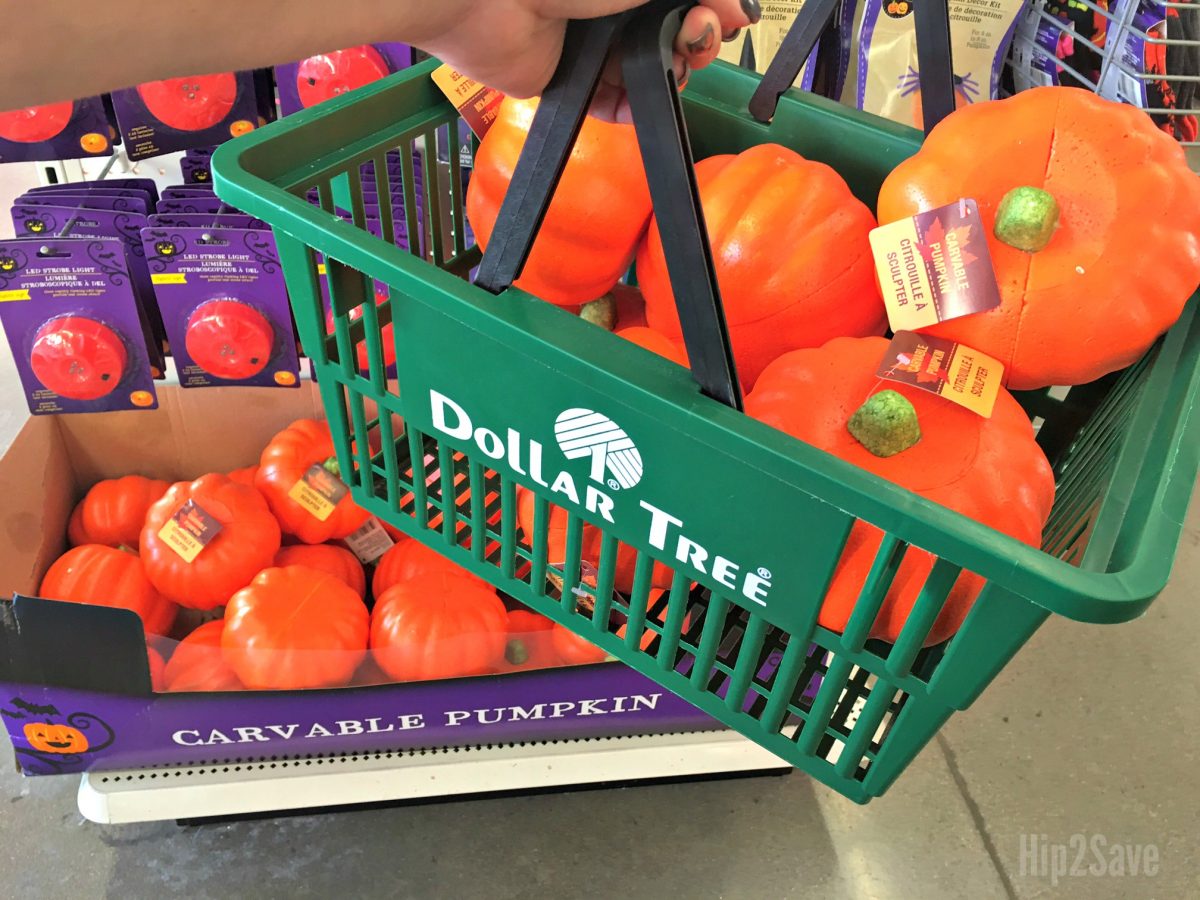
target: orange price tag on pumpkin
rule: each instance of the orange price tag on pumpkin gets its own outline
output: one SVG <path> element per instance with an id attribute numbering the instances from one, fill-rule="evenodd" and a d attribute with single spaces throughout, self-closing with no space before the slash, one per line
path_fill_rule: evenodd
<path id="1" fill-rule="evenodd" d="M 891 329 L 896 332 L 920 330 L 944 321 L 989 310 L 1000 305 L 1001 300 L 986 238 L 976 201 L 962 198 L 958 202 L 875 228 L 869 238 Z"/>
<path id="2" fill-rule="evenodd" d="M 158 532 L 158 536 L 177 554 L 187 563 L 192 563 L 202 550 L 213 540 L 223 527 L 215 518 L 189 498 L 182 504 Z"/>
<path id="3" fill-rule="evenodd" d="M 898 332 L 891 341 L 877 373 L 879 378 L 906 384 L 937 394 L 987 419 L 991 416 L 1004 374 L 1004 365 L 994 358 L 953 341 L 910 332 Z"/>
<path id="4" fill-rule="evenodd" d="M 348 486 L 318 463 L 314 463 L 292 487 L 287 495 L 320 521 L 326 521 L 332 514 L 338 503 L 348 492 Z"/>
<path id="5" fill-rule="evenodd" d="M 439 88 L 455 106 L 459 113 L 477 137 L 482 140 L 496 117 L 504 94 L 462 74 L 448 65 L 442 65 L 432 73 L 432 79 Z"/>

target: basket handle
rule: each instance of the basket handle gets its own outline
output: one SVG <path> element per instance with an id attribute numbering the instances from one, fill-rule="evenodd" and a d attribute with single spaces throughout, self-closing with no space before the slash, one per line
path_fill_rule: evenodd
<path id="1" fill-rule="evenodd" d="M 916 2 L 913 12 L 915 23 L 920 88 L 922 97 L 923 125 L 926 134 L 955 109 L 955 98 L 948 3 Z M 841 0 L 809 0 L 801 8 L 750 101 L 749 111 L 756 120 L 768 124 L 774 117 L 781 94 L 791 87 L 820 37 L 832 20 Z"/>
<path id="2" fill-rule="evenodd" d="M 706 395 L 736 409 L 742 409 L 742 399 L 695 178 L 693 160 L 673 70 L 673 43 L 686 11 L 696 4 L 675 0 L 654 0 L 635 10 L 592 20 L 575 20 L 568 25 L 561 62 L 542 97 L 478 271 L 475 283 L 496 295 L 509 287 L 521 272 L 586 115 L 610 49 L 620 45 L 624 79 L 693 376 Z"/>

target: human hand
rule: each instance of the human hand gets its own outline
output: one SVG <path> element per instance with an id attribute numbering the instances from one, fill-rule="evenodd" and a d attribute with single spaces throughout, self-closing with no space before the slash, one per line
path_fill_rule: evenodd
<path id="1" fill-rule="evenodd" d="M 567 20 L 596 17 L 636 7 L 644 0 L 443 0 L 455 9 L 448 11 L 444 6 L 429 16 L 428 32 L 409 35 L 407 39 L 472 77 L 507 94 L 523 98 L 539 94 L 548 83 L 560 59 Z M 675 42 L 675 75 L 682 85 L 690 71 L 707 65 L 717 57 L 721 39 L 731 39 L 741 27 L 757 22 L 761 16 L 760 0 L 703 0 L 687 14 Z M 621 80 L 619 64 L 614 60 L 607 66 L 592 106 L 592 114 L 613 121 L 629 121 L 629 108 Z"/>

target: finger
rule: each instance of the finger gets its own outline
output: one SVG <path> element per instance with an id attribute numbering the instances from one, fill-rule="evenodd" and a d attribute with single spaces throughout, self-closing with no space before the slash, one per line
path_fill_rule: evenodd
<path id="1" fill-rule="evenodd" d="M 589 109 L 589 114 L 604 121 L 613 122 L 621 121 L 623 113 L 626 121 L 630 121 L 624 90 L 618 85 L 602 81 L 598 86 Z"/>
<path id="2" fill-rule="evenodd" d="M 755 24 L 762 18 L 762 10 L 759 0 L 702 0 L 702 5 L 716 13 L 721 25 L 720 32 L 725 35 L 735 29 Z"/>
<path id="3" fill-rule="evenodd" d="M 722 33 L 722 25 L 715 11 L 702 5 L 689 11 L 675 40 L 674 48 L 677 55 L 682 56 L 693 70 L 702 68 L 710 63 L 716 58 L 720 48 L 720 37 Z"/>
<path id="4" fill-rule="evenodd" d="M 621 78 L 621 71 L 617 60 L 610 60 L 606 65 L 589 109 L 589 114 L 604 121 L 626 124 L 632 124 L 632 114 Z M 673 60 L 673 70 L 678 89 L 683 90 L 690 74 L 690 66 L 684 57 L 676 55 Z"/>

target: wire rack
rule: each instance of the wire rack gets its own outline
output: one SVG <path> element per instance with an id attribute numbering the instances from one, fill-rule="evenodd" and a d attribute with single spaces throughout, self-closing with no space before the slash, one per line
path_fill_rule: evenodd
<path id="1" fill-rule="evenodd" d="M 1197 126 L 1197 87 L 1200 82 L 1200 2 L 1160 2 L 1156 0 L 1032 0 L 1016 24 L 1005 85 L 1010 92 L 1042 85 L 1060 85 L 1087 88 L 1109 99 L 1131 104 L 1146 110 L 1158 125 L 1188 148 L 1194 169 L 1200 160 Z"/>
<path id="2" fill-rule="evenodd" d="M 1187 149 L 1192 168 L 1200 171 L 1200 137 L 1197 125 L 1200 107 L 1200 0 L 1028 0 L 1011 31 L 1012 41 L 1000 85 L 1001 96 L 1047 84 L 1085 88 L 1107 98 L 1140 107 Z M 832 73 L 837 46 L 847 47 L 859 38 L 864 0 L 844 0 L 843 14 L 835 16 L 818 48 L 823 62 L 816 67 L 815 81 L 796 84 L 826 95 L 838 94 L 843 102 L 854 103 L 856 75 L 851 71 L 845 87 L 830 89 L 841 80 Z M 748 32 L 741 41 L 722 50 L 722 58 L 761 73 L 769 63 L 775 46 L 757 47 Z"/>

